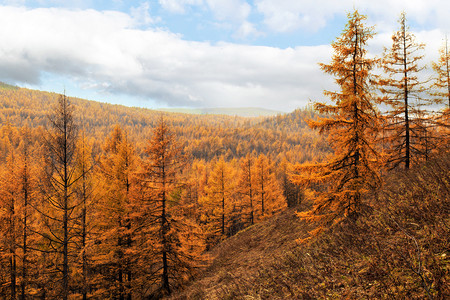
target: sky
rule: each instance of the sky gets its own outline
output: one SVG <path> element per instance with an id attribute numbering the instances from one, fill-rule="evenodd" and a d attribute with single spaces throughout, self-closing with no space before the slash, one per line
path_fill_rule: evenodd
<path id="1" fill-rule="evenodd" d="M 384 47 L 391 47 L 391 34 L 399 28 L 398 19 L 401 12 L 405 10 L 411 31 L 416 35 L 417 41 L 426 44 L 424 65 L 437 60 L 438 50 L 450 28 L 450 0 L 312 0 L 162 0 L 140 1 L 108 0 L 0 0 L 0 81 L 24 87 L 66 94 L 70 96 L 105 102 L 150 108 L 179 107 L 258 107 L 288 112 L 314 101 L 324 101 L 323 90 L 337 90 L 333 78 L 320 70 L 318 63 L 329 63 L 332 56 L 331 43 L 341 34 L 347 21 L 347 14 L 356 9 L 367 16 L 367 25 L 374 25 L 377 35 L 369 42 L 370 55 L 381 55 Z"/>

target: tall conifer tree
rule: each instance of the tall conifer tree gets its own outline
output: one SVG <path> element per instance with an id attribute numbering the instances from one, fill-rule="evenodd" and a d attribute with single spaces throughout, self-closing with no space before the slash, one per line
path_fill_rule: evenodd
<path id="1" fill-rule="evenodd" d="M 44 191 L 46 203 L 48 204 L 46 211 L 42 211 L 46 219 L 47 229 L 44 235 L 48 240 L 50 247 L 56 255 L 55 262 L 55 270 L 62 276 L 59 278 L 60 288 L 52 291 L 56 293 L 55 297 L 65 300 L 69 297 L 71 278 L 71 258 L 74 254 L 75 220 L 74 210 L 76 209 L 76 202 L 74 198 L 74 191 L 76 180 L 75 156 L 77 136 L 77 129 L 74 119 L 73 107 L 68 99 L 65 95 L 61 95 L 58 100 L 53 112 L 49 115 L 50 125 L 45 143 L 47 153 L 46 162 L 46 177 Z"/>
<path id="2" fill-rule="evenodd" d="M 110 297 L 120 299 L 131 298 L 131 285 L 133 268 L 129 255 L 132 244 L 131 227 L 131 213 L 132 207 L 131 192 L 133 188 L 133 182 L 138 162 L 134 147 L 128 140 L 127 135 L 117 124 L 104 144 L 105 155 L 100 161 L 99 172 L 103 185 L 102 199 L 100 200 L 97 220 L 98 238 L 101 242 L 97 251 L 97 268 L 101 269 L 103 277 L 100 281 L 104 289 L 98 292 L 103 298 Z"/>
<path id="3" fill-rule="evenodd" d="M 405 13 L 402 13 L 399 20 L 400 29 L 393 34 L 392 39 L 393 43 L 391 49 L 385 51 L 381 64 L 387 76 L 377 81 L 384 96 L 380 101 L 389 107 L 385 115 L 384 137 L 387 139 L 387 164 L 389 168 L 395 168 L 403 164 L 405 169 L 409 169 L 413 162 L 419 157 L 423 156 L 427 157 L 429 149 L 427 145 L 431 140 L 429 135 L 427 115 L 422 109 L 423 104 L 426 104 L 422 97 L 425 90 L 423 83 L 417 75 L 425 68 L 418 65 L 423 57 L 422 51 L 426 45 L 416 42 L 415 36 L 410 32 L 408 27 Z"/>
<path id="4" fill-rule="evenodd" d="M 139 208 L 136 212 L 136 220 L 139 229 L 137 233 L 141 242 L 138 250 L 142 253 L 140 257 L 142 273 L 141 280 L 145 286 L 151 283 L 157 286 L 152 295 L 157 298 L 163 295 L 168 295 L 193 273 L 201 260 L 201 254 L 204 247 L 199 228 L 194 221 L 187 218 L 180 206 L 180 191 L 184 185 L 180 177 L 181 171 L 185 164 L 185 159 L 168 123 L 161 117 L 145 150 L 147 157 L 143 162 L 142 169 L 137 179 L 142 187 L 141 199 L 136 199 L 136 204 Z"/>
<path id="5" fill-rule="evenodd" d="M 255 222 L 255 193 L 256 195 L 254 172 L 254 161 L 250 154 L 247 154 L 246 157 L 241 158 L 240 163 L 240 174 L 238 184 L 238 191 L 242 200 L 241 201 L 242 210 L 245 215 L 244 220 L 247 221 L 252 226 Z"/>
<path id="6" fill-rule="evenodd" d="M 328 116 L 309 123 L 312 128 L 319 129 L 321 133 L 328 133 L 328 140 L 334 152 L 326 163 L 314 164 L 305 164 L 295 167 L 298 175 L 294 176 L 295 182 L 304 184 L 313 183 L 324 183 L 324 189 L 320 191 L 314 199 L 314 205 L 312 210 L 301 214 L 302 217 L 319 221 L 326 227 L 348 218 L 354 219 L 362 212 L 364 196 L 380 182 L 374 163 L 376 153 L 373 147 L 373 131 L 377 124 L 376 113 L 369 84 L 370 72 L 377 60 L 367 57 L 366 44 L 374 36 L 373 29 L 363 24 L 366 17 L 355 11 L 348 15 L 349 20 L 341 36 L 332 44 L 334 55 L 330 64 L 321 64 L 321 68 L 327 73 L 335 76 L 336 82 L 341 90 L 337 92 L 325 91 L 324 94 L 330 98 L 335 104 L 315 103 L 315 109 L 321 113 Z M 315 232 L 321 231 L 324 227 L 319 225 Z"/>
<path id="7" fill-rule="evenodd" d="M 438 61 L 433 63 L 432 65 L 436 75 L 433 83 L 431 87 L 431 94 L 434 98 L 434 102 L 444 106 L 436 116 L 435 120 L 440 134 L 439 139 L 439 147 L 447 150 L 449 149 L 450 131 L 450 52 L 447 35 L 445 38 L 444 45 L 440 48 Z"/>

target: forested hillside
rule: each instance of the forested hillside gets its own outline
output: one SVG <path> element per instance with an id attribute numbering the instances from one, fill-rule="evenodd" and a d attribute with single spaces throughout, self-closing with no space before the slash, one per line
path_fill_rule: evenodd
<path id="1" fill-rule="evenodd" d="M 320 64 L 320 68 L 335 79 L 338 91 L 323 91 L 328 101 L 314 103 L 313 107 L 271 117 L 244 118 L 235 116 L 170 113 L 101 103 L 5 85 L 0 85 L 0 296 L 9 299 L 185 299 L 425 299 L 448 299 L 450 295 L 449 227 L 450 205 L 449 119 L 450 113 L 450 57 L 446 40 L 437 63 L 433 63 L 434 77 L 423 81 L 421 61 L 424 47 L 409 30 L 404 12 L 399 18 L 399 30 L 393 33 L 391 45 L 380 59 L 368 54 L 367 46 L 376 33 L 364 23 L 366 18 L 356 10 L 350 14 L 341 36 L 332 43 L 333 55 L 330 62 Z"/>
<path id="2" fill-rule="evenodd" d="M 0 177 L 2 208 L 0 217 L 2 226 L 0 282 L 2 295 L 26 297 L 55 298 L 77 297 L 85 298 L 158 297 L 175 291 L 209 263 L 208 251 L 224 239 L 285 209 L 302 201 L 303 193 L 289 178 L 292 162 L 320 161 L 331 151 L 324 139 L 309 129 L 303 119 L 317 116 L 310 110 L 298 110 L 290 114 L 267 118 L 248 118 L 220 115 L 195 115 L 163 112 L 101 103 L 4 85 L 0 89 L 0 160 L 1 164 Z"/>
<path id="3" fill-rule="evenodd" d="M 239 158 L 254 151 L 258 154 L 270 155 L 274 159 L 281 154 L 286 154 L 296 161 L 302 162 L 308 160 L 321 159 L 330 151 L 324 139 L 306 125 L 305 119 L 314 118 L 315 114 L 312 110 L 297 110 L 289 114 L 284 114 L 274 117 L 256 117 L 250 118 L 222 115 L 202 115 L 160 112 L 148 109 L 109 104 L 75 98 L 71 99 L 75 109 L 74 116 L 80 128 L 97 141 L 105 140 L 116 123 L 124 130 L 140 152 L 143 148 L 143 141 L 149 137 L 150 130 L 155 127 L 159 117 L 163 115 L 172 128 L 180 143 L 184 145 L 186 152 L 192 154 L 194 158 L 210 160 L 217 156 L 224 155 L 226 159 Z M 26 126 L 31 128 L 44 127 L 48 124 L 48 114 L 58 97 L 58 94 L 8 86 L 0 87 L 0 120 L 2 124 L 8 123 L 17 127 Z"/>

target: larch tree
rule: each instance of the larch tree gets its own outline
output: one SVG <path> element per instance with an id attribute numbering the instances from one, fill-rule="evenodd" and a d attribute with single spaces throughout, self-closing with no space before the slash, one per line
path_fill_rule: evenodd
<path id="1" fill-rule="evenodd" d="M 295 169 L 294 182 L 300 184 L 322 184 L 323 188 L 319 190 L 313 200 L 313 210 L 301 213 L 299 217 L 318 222 L 318 227 L 310 234 L 313 235 L 344 220 L 355 220 L 364 208 L 364 197 L 380 183 L 374 161 L 377 155 L 373 145 L 373 132 L 377 125 L 376 111 L 373 102 L 373 96 L 370 90 L 369 80 L 371 69 L 376 65 L 376 59 L 368 58 L 366 48 L 368 41 L 374 36 L 373 29 L 364 24 L 365 16 L 360 14 L 356 10 L 348 16 L 348 22 L 342 34 L 332 45 L 334 53 L 330 64 L 320 64 L 324 72 L 335 76 L 336 83 L 340 87 L 340 91 L 325 91 L 324 94 L 329 97 L 334 104 L 320 103 L 314 103 L 315 110 L 327 116 L 314 121 L 310 121 L 310 126 L 315 129 L 319 129 L 321 134 L 327 133 L 329 143 L 334 152 L 327 161 L 322 163 L 297 165 Z"/>
<path id="2" fill-rule="evenodd" d="M 194 218 L 197 222 L 200 221 L 201 211 L 199 205 L 199 201 L 205 194 L 205 188 L 207 184 L 207 167 L 204 160 L 194 160 L 191 166 L 187 175 L 187 182 L 186 186 L 184 190 L 183 197 L 185 200 L 185 204 L 183 209 L 189 218 Z"/>
<path id="3" fill-rule="evenodd" d="M 435 120 L 439 130 L 440 138 L 439 148 L 449 149 L 448 147 L 450 136 L 450 56 L 447 35 L 445 38 L 444 45 L 440 48 L 438 61 L 432 63 L 433 70 L 435 71 L 435 75 L 433 83 L 431 87 L 431 94 L 435 103 L 445 105 L 436 116 Z"/>
<path id="4" fill-rule="evenodd" d="M 94 200 L 94 185 L 92 176 L 92 172 L 94 164 L 92 154 L 92 146 L 86 138 L 84 131 L 83 131 L 79 140 L 76 153 L 76 176 L 80 178 L 77 183 L 75 191 L 77 200 L 80 203 L 78 211 L 79 216 L 78 221 L 78 230 L 81 266 L 81 289 L 82 299 L 85 300 L 88 298 L 88 293 L 90 280 L 88 272 L 91 264 L 90 260 L 93 253 L 89 253 L 89 246 L 92 242 L 93 213 L 92 209 Z"/>
<path id="5" fill-rule="evenodd" d="M 260 154 L 255 163 L 255 170 L 254 174 L 255 180 L 255 198 L 258 203 L 259 208 L 257 211 L 260 219 L 270 216 L 286 207 L 287 204 L 280 186 L 277 180 L 273 169 L 273 165 L 268 158 L 264 154 Z"/>
<path id="6" fill-rule="evenodd" d="M 439 57 L 437 62 L 432 62 L 432 67 L 436 74 L 432 87 L 434 89 L 432 95 L 436 97 L 436 102 L 446 105 L 447 109 L 450 109 L 450 56 L 447 35 L 445 38 L 444 44 L 439 50 Z"/>
<path id="7" fill-rule="evenodd" d="M 75 228 L 75 222 L 77 217 L 74 213 L 78 206 L 75 197 L 75 184 L 78 180 L 76 172 L 76 158 L 77 128 L 74 119 L 74 112 L 73 107 L 68 98 L 64 95 L 60 95 L 56 104 L 53 112 L 49 114 L 50 126 L 45 137 L 46 157 L 46 165 L 45 171 L 46 177 L 44 181 L 43 192 L 47 206 L 45 211 L 41 211 L 45 217 L 46 221 L 46 229 L 43 234 L 48 241 L 50 249 L 55 255 L 54 265 L 55 271 L 61 275 L 54 278 L 53 282 L 60 282 L 59 290 L 56 286 L 52 291 L 55 297 L 65 300 L 69 298 L 71 279 L 71 267 L 73 264 L 73 256 L 76 255 L 75 239 L 76 235 Z"/>
<path id="8" fill-rule="evenodd" d="M 0 292 L 10 299 L 16 299 L 17 291 L 18 265 L 17 267 L 17 253 L 19 242 L 20 232 L 19 227 L 18 212 L 20 188 L 20 177 L 17 171 L 17 159 L 16 150 L 11 140 L 6 136 L 6 142 L 8 151 L 5 162 L 4 169 L 0 171 L 0 223 L 2 229 L 0 239 L 0 260 L 4 261 L 4 265 L 3 269 L 7 271 L 8 282 L 4 282 L 2 285 L 8 288 Z"/>
<path id="9" fill-rule="evenodd" d="M 117 124 L 104 144 L 105 155 L 100 160 L 98 170 L 102 183 L 101 198 L 98 203 L 96 233 L 99 243 L 95 258 L 97 267 L 101 271 L 100 288 L 96 293 L 102 297 L 110 297 L 122 300 L 132 298 L 131 288 L 133 271 L 132 263 L 129 252 L 132 246 L 132 226 L 131 219 L 133 182 L 138 162 L 134 147 L 129 141 L 127 135 Z"/>
<path id="10" fill-rule="evenodd" d="M 291 177 L 293 170 L 293 166 L 286 157 L 283 157 L 279 165 L 277 174 L 281 181 L 281 187 L 288 207 L 295 207 L 301 204 L 303 197 L 303 192 L 300 186 L 293 183 Z"/>
<path id="11" fill-rule="evenodd" d="M 140 253 L 147 254 L 139 257 L 142 273 L 144 274 L 142 282 L 146 284 L 153 283 L 152 296 L 157 297 L 171 294 L 182 282 L 190 277 L 201 262 L 201 254 L 204 248 L 199 228 L 193 221 L 186 218 L 180 206 L 180 190 L 184 187 L 184 183 L 180 176 L 182 169 L 185 165 L 185 158 L 167 122 L 161 116 L 145 149 L 146 158 L 143 162 L 142 169 L 137 178 L 142 190 L 141 197 L 135 200 L 139 210 L 135 213 L 138 230 L 137 235 L 140 240 Z"/>
<path id="12" fill-rule="evenodd" d="M 208 225 L 207 231 L 213 243 L 218 239 L 222 238 L 227 234 L 228 222 L 231 218 L 231 213 L 234 202 L 233 196 L 235 184 L 234 181 L 234 171 L 229 164 L 225 161 L 222 155 L 213 165 L 208 178 L 208 183 L 206 189 L 206 195 L 202 202 Z"/>
<path id="13" fill-rule="evenodd" d="M 255 196 L 256 192 L 255 189 L 254 166 L 254 161 L 249 153 L 245 157 L 241 158 L 240 163 L 240 173 L 238 182 L 237 186 L 239 195 L 241 199 L 242 212 L 247 215 L 249 216 L 243 218 L 248 220 L 249 224 L 252 225 L 255 223 Z"/>
<path id="14" fill-rule="evenodd" d="M 20 292 L 19 299 L 24 300 L 29 297 L 27 291 L 29 290 L 28 283 L 32 277 L 31 271 L 32 255 L 30 255 L 30 250 L 35 244 L 35 235 L 32 233 L 37 230 L 34 227 L 34 216 L 32 208 L 32 204 L 36 201 L 36 186 L 35 169 L 33 161 L 33 156 L 31 144 L 30 130 L 26 127 L 22 129 L 21 136 L 21 141 L 18 148 L 18 158 L 17 163 L 19 180 L 20 198 L 21 205 L 20 206 L 21 239 L 19 247 L 21 251 L 20 285 Z"/>
<path id="15" fill-rule="evenodd" d="M 419 75 L 424 68 L 418 65 L 423 57 L 424 44 L 416 42 L 415 36 L 409 30 L 405 13 L 402 13 L 399 20 L 400 29 L 392 35 L 392 49 L 386 50 L 381 61 L 382 68 L 387 76 L 378 80 L 379 90 L 383 93 L 384 97 L 380 98 L 380 102 L 388 107 L 385 117 L 384 134 L 383 135 L 387 142 L 387 159 L 386 163 L 389 168 L 395 168 L 403 164 L 405 169 L 409 169 L 413 162 L 419 157 L 428 155 L 429 147 L 426 143 L 430 143 L 429 132 L 427 126 L 429 122 L 426 118 L 426 114 L 421 107 L 426 104 L 423 98 L 424 90 L 424 82 L 420 80 Z"/>

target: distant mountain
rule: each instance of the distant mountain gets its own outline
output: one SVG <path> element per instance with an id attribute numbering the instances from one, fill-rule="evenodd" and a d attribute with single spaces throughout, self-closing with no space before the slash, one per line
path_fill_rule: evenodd
<path id="1" fill-rule="evenodd" d="M 274 116 L 286 113 L 279 111 L 266 109 L 262 108 L 248 107 L 244 107 L 242 108 L 191 108 L 161 108 L 156 110 L 167 112 L 170 112 L 192 114 L 201 114 L 205 115 L 209 114 L 216 115 L 224 115 L 246 117 L 259 117 Z"/>

